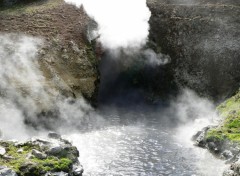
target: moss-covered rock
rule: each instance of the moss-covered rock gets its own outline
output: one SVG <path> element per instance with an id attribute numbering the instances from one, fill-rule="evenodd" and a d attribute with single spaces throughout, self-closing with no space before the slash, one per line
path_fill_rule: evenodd
<path id="1" fill-rule="evenodd" d="M 69 175 L 73 175 L 80 176 L 84 170 L 80 169 L 82 171 L 77 173 L 76 174 L 75 170 L 80 170 L 78 169 L 83 167 L 78 162 L 79 153 L 76 147 L 72 146 L 68 141 L 61 139 L 53 139 L 43 140 L 37 139 L 26 142 L 22 143 L 13 142 L 9 141 L 0 141 L 0 146 L 6 150 L 5 154 L 0 156 L 0 166 L 4 166 L 11 169 L 16 172 L 18 176 L 39 176 L 43 175 L 47 173 L 62 172 L 68 173 Z M 53 153 L 49 152 L 55 148 L 58 148 L 58 152 Z M 39 157 L 41 154 L 47 157 Z"/>
<path id="2" fill-rule="evenodd" d="M 226 159 L 228 163 L 232 163 L 230 168 L 223 173 L 224 176 L 232 176 L 239 175 L 240 162 L 239 157 L 240 159 L 240 90 L 237 94 L 220 104 L 217 108 L 220 117 L 222 118 L 218 126 L 210 126 L 205 128 L 197 133 L 193 138 L 193 139 L 199 147 L 207 148 L 208 150 L 216 156 L 222 159 Z"/>
<path id="3" fill-rule="evenodd" d="M 198 146 L 205 147 L 207 148 L 214 153 L 216 153 L 209 146 L 210 143 L 214 143 L 219 149 L 220 151 L 219 153 L 223 152 L 226 148 L 227 149 L 234 147 L 238 150 L 235 146 L 240 146 L 240 93 L 239 91 L 236 95 L 228 99 L 217 107 L 218 112 L 221 119 L 220 124 L 217 126 L 213 126 L 205 128 L 195 136 L 195 142 L 196 140 Z M 234 153 L 238 153 L 240 152 L 240 148 L 239 147 L 239 151 L 234 151 Z"/>
<path id="4" fill-rule="evenodd" d="M 209 129 L 209 130 L 206 137 L 209 138 L 215 138 L 219 140 L 227 140 L 238 143 L 240 144 L 240 93 L 239 91 L 236 95 L 228 99 L 223 103 L 219 105 L 217 109 L 219 113 L 219 114 L 222 118 L 222 120 L 219 126 L 214 128 Z"/>

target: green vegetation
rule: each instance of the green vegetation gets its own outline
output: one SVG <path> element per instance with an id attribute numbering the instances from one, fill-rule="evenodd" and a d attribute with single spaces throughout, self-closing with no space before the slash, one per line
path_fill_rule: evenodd
<path id="1" fill-rule="evenodd" d="M 38 176 L 50 171 L 56 172 L 61 171 L 69 172 L 71 168 L 72 163 L 73 165 L 72 160 L 71 160 L 67 158 L 60 158 L 52 156 L 49 156 L 45 159 L 39 159 L 33 156 L 29 157 L 31 153 L 32 149 L 40 150 L 40 147 L 37 145 L 27 144 L 16 146 L 11 142 L 0 142 L 0 146 L 3 146 L 6 150 L 6 155 L 4 156 L 0 156 L 0 165 L 2 166 L 6 166 L 13 169 L 17 174 L 22 175 L 31 175 Z"/>
<path id="2" fill-rule="evenodd" d="M 209 130 L 207 134 L 207 138 L 214 138 L 220 140 L 229 140 L 233 142 L 239 142 L 240 144 L 240 90 L 236 95 L 230 98 L 223 103 L 219 105 L 217 109 L 223 119 L 222 123 L 217 127 Z"/>

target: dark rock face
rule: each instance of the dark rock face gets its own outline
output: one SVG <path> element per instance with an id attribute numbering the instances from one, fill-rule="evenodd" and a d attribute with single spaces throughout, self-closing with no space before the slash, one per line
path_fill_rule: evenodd
<path id="1" fill-rule="evenodd" d="M 11 6 L 17 3 L 19 1 L 17 0 L 0 0 L 0 5 L 3 6 Z"/>
<path id="2" fill-rule="evenodd" d="M 6 7 L 10 7 L 19 3 L 30 3 L 38 0 L 0 0 L 0 5 Z"/>
<path id="3" fill-rule="evenodd" d="M 161 51 L 162 53 L 170 55 L 172 59 L 172 63 L 167 66 L 172 70 L 167 73 L 174 77 L 175 83 L 178 87 L 186 86 L 196 91 L 201 94 L 206 95 L 218 100 L 230 95 L 239 88 L 240 76 L 240 55 L 239 51 L 240 47 L 240 17 L 240 2 L 232 0 L 223 0 L 221 1 L 213 0 L 148 0 L 148 5 L 152 13 L 150 21 L 150 33 L 149 37 L 150 41 L 155 48 L 155 50 Z"/>

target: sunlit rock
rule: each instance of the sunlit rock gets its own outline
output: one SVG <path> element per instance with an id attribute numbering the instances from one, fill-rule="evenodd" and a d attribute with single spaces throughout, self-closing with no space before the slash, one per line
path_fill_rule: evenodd
<path id="1" fill-rule="evenodd" d="M 6 141 L 0 141 L 0 145 L 4 147 L 6 151 L 2 158 L 0 156 L 0 166 L 5 166 L 0 169 L 0 176 L 10 176 L 15 176 L 14 174 L 25 176 L 29 175 L 40 176 L 44 175 L 53 176 L 62 176 L 66 175 L 71 176 L 81 176 L 84 170 L 78 160 L 79 154 L 78 150 L 70 142 L 66 141 L 68 140 L 47 138 L 45 139 L 33 139 L 29 141 L 20 143 L 16 142 Z"/>
<path id="2" fill-rule="evenodd" d="M 9 168 L 2 166 L 0 166 L 0 176 L 17 176 L 16 172 L 15 172 Z"/>

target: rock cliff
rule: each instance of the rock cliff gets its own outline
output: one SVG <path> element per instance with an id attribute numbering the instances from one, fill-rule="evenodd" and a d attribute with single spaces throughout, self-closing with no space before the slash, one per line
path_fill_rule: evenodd
<path id="1" fill-rule="evenodd" d="M 240 57 L 239 48 L 240 50 L 240 21 L 239 17 L 240 13 L 240 2 L 232 0 L 223 0 L 219 1 L 215 0 L 148 0 L 148 5 L 152 13 L 150 21 L 150 36 L 149 34 L 150 43 L 156 50 L 171 56 L 172 60 L 171 64 L 169 64 L 166 73 L 170 78 L 173 77 L 175 82 L 172 84 L 178 87 L 186 86 L 191 88 L 201 94 L 209 96 L 216 100 L 220 100 L 231 95 L 239 88 L 240 78 L 240 73 L 239 69 L 240 65 L 239 61 Z M 166 84 L 162 83 L 162 85 L 166 85 L 169 80 L 166 80 Z"/>
<path id="2" fill-rule="evenodd" d="M 62 0 L 49 0 L 45 1 L 18 1 L 21 2 L 9 7 L 7 4 L 14 4 L 16 1 L 0 1 L 7 6 L 0 6 L 0 35 L 12 33 L 19 35 L 27 35 L 37 37 L 44 40 L 44 44 L 39 51 L 39 63 L 40 69 L 46 79 L 46 84 L 56 90 L 61 94 L 68 97 L 84 97 L 92 102 L 95 101 L 98 84 L 98 76 L 97 61 L 94 50 L 94 47 L 88 39 L 88 29 L 91 22 L 90 18 L 86 14 L 83 9 L 79 9 L 72 5 L 68 5 Z"/>

